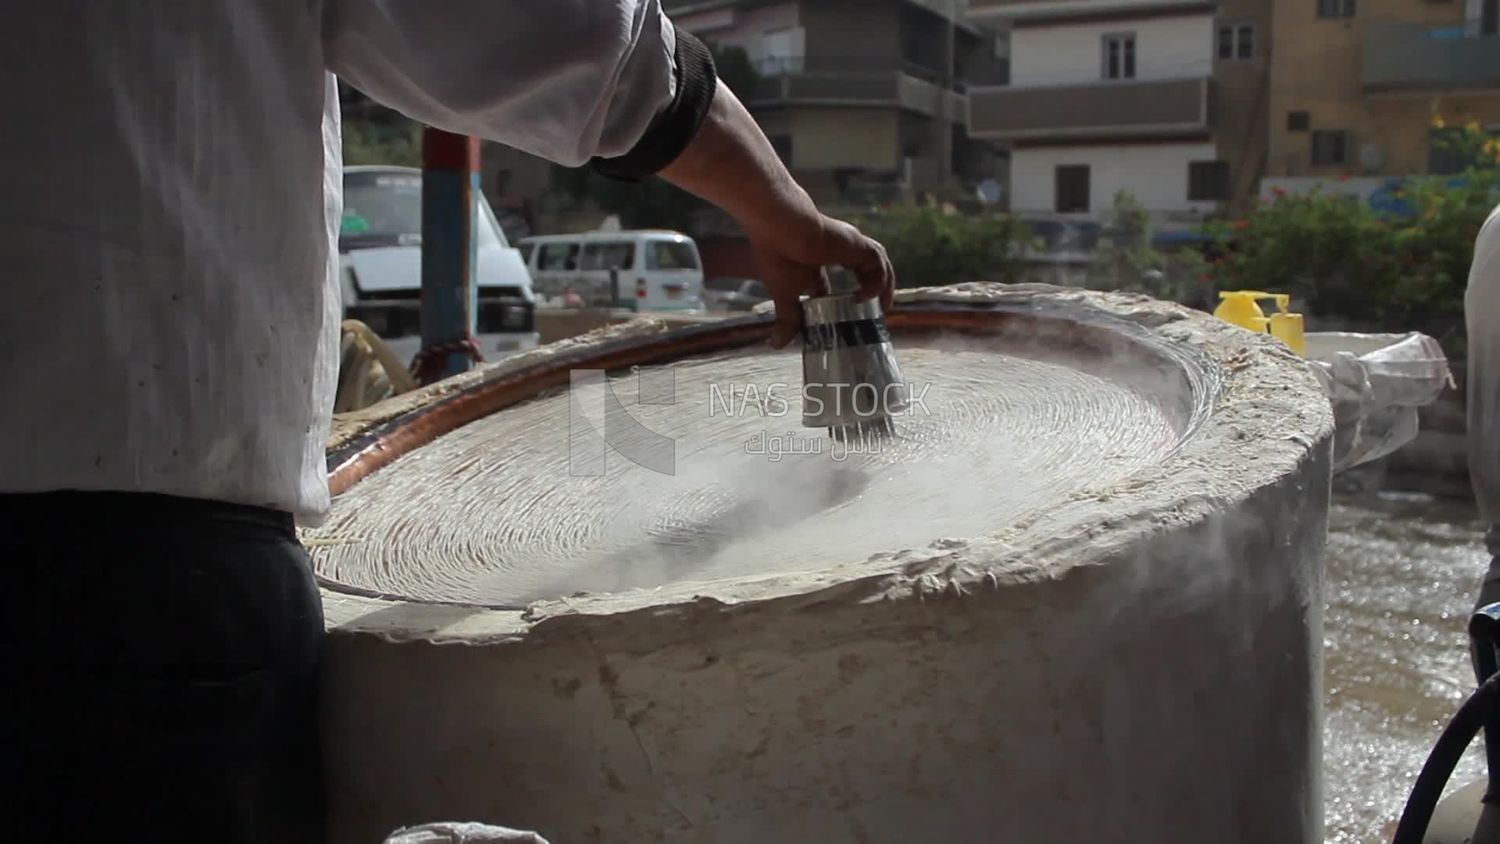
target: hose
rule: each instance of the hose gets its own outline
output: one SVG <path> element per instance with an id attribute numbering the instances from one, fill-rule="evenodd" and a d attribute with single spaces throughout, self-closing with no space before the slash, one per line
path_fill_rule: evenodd
<path id="1" fill-rule="evenodd" d="M 1444 788 L 1469 745 L 1491 717 L 1496 696 L 1500 691 L 1500 675 L 1493 675 L 1482 684 L 1464 703 L 1446 727 L 1425 763 L 1414 784 L 1395 833 L 1392 844 L 1422 844 Z"/>

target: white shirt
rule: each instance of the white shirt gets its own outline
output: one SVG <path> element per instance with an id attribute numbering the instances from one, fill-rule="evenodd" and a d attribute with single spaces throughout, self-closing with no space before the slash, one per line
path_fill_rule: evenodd
<path id="1" fill-rule="evenodd" d="M 67 0 L 8 16 L 0 33 L 0 291 L 0 492 L 83 490 L 144 491 L 272 507 L 316 524 L 329 507 L 324 451 L 334 396 L 340 316 L 336 242 L 341 213 L 341 156 L 334 72 L 390 106 L 430 125 L 496 140 L 571 167 L 628 152 L 673 96 L 673 33 L 656 0 Z"/>
<path id="2" fill-rule="evenodd" d="M 1500 556 L 1500 205 L 1491 211 L 1477 235 L 1465 293 L 1464 307 L 1466 319 L 1467 365 L 1466 401 L 1468 420 L 1467 433 L 1469 474 L 1480 516 L 1492 526 L 1486 541 L 1491 554 Z"/>

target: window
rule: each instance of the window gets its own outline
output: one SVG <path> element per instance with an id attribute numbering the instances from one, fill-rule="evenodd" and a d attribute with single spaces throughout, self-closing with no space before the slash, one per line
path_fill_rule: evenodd
<path id="1" fill-rule="evenodd" d="M 1218 28 L 1217 43 L 1217 57 L 1222 60 L 1246 60 L 1254 57 L 1254 24 L 1248 23 L 1224 24 Z"/>
<path id="2" fill-rule="evenodd" d="M 580 262 L 580 270 L 609 270 L 613 269 L 628 270 L 633 268 L 634 262 L 635 244 L 631 242 L 602 242 L 585 244 Z"/>
<path id="3" fill-rule="evenodd" d="M 1287 114 L 1287 122 L 1286 127 L 1288 132 L 1305 132 L 1309 130 L 1310 126 L 1310 116 L 1308 111 L 1289 111 Z"/>
<path id="4" fill-rule="evenodd" d="M 1188 176 L 1188 201 L 1220 201 L 1229 199 L 1229 167 L 1226 161 L 1198 161 L 1189 163 Z"/>
<path id="5" fill-rule="evenodd" d="M 1242 24 L 1235 29 L 1235 50 L 1237 59 L 1250 59 L 1254 57 L 1254 24 Z"/>
<path id="6" fill-rule="evenodd" d="M 1316 130 L 1312 132 L 1311 157 L 1313 165 L 1334 165 L 1343 164 L 1347 162 L 1348 133 L 1341 130 Z"/>
<path id="7" fill-rule="evenodd" d="M 764 75 L 780 75 L 790 73 L 798 73 L 804 70 L 804 49 L 805 39 L 804 30 L 799 27 L 787 27 L 778 29 L 765 31 L 760 37 L 759 51 Z"/>
<path id="8" fill-rule="evenodd" d="M 1480 19 L 1479 35 L 1493 35 L 1500 34 L 1500 0 L 1482 0 Z"/>
<path id="9" fill-rule="evenodd" d="M 1319 18 L 1335 19 L 1340 18 L 1350 18 L 1355 15 L 1355 0 L 1317 0 L 1317 14 Z"/>
<path id="10" fill-rule="evenodd" d="M 579 247 L 573 243 L 546 243 L 541 245 L 538 260 L 538 270 L 549 271 L 567 271 L 576 270 Z"/>
<path id="11" fill-rule="evenodd" d="M 1103 65 L 1102 74 L 1104 79 L 1134 79 L 1136 74 L 1135 37 L 1133 33 L 1104 35 L 1103 40 Z"/>
<path id="12" fill-rule="evenodd" d="M 1059 213 L 1080 213 L 1089 211 L 1090 179 L 1090 167 L 1086 165 L 1060 165 L 1055 168 L 1055 210 Z"/>
<path id="13" fill-rule="evenodd" d="M 420 175 L 376 170 L 350 173 L 344 175 L 344 214 L 341 222 L 340 249 L 362 244 L 373 245 L 419 246 L 422 238 L 422 179 Z M 476 243 L 479 247 L 506 246 L 504 235 L 488 203 L 481 193 L 475 196 L 474 215 Z"/>
<path id="14" fill-rule="evenodd" d="M 923 54 L 923 39 L 920 33 L 907 29 L 902 36 L 902 49 L 901 56 L 906 62 L 918 63 L 918 58 Z"/>
<path id="15" fill-rule="evenodd" d="M 535 246 L 533 243 L 523 242 L 517 246 L 524 264 L 530 265 L 532 255 L 535 250 Z"/>
<path id="16" fill-rule="evenodd" d="M 421 176 L 377 171 L 345 173 L 343 181 L 344 207 L 340 239 L 374 240 L 383 238 L 393 243 L 420 242 L 422 181 Z"/>
<path id="17" fill-rule="evenodd" d="M 698 257 L 692 243 L 678 241 L 653 241 L 648 244 L 646 263 L 646 270 L 699 270 Z"/>

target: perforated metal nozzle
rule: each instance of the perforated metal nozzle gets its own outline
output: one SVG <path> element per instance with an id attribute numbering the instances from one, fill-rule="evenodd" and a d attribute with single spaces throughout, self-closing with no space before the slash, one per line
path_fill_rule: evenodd
<path id="1" fill-rule="evenodd" d="M 848 442 L 894 435 L 894 415 L 907 407 L 908 395 L 878 300 L 857 301 L 852 294 L 835 294 L 803 300 L 803 426 L 826 428 L 835 441 Z"/>

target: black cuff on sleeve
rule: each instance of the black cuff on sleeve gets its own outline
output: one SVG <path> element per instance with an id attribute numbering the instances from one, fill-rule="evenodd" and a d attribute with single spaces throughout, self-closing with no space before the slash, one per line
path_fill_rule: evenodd
<path id="1" fill-rule="evenodd" d="M 674 99 L 663 112 L 656 117 L 636 145 L 625 155 L 613 158 L 593 158 L 589 164 L 600 174 L 621 181 L 638 182 L 656 173 L 667 166 L 678 157 L 697 133 L 707 115 L 713 100 L 717 83 L 717 75 L 711 51 L 699 39 L 674 24 L 676 90 Z"/>

